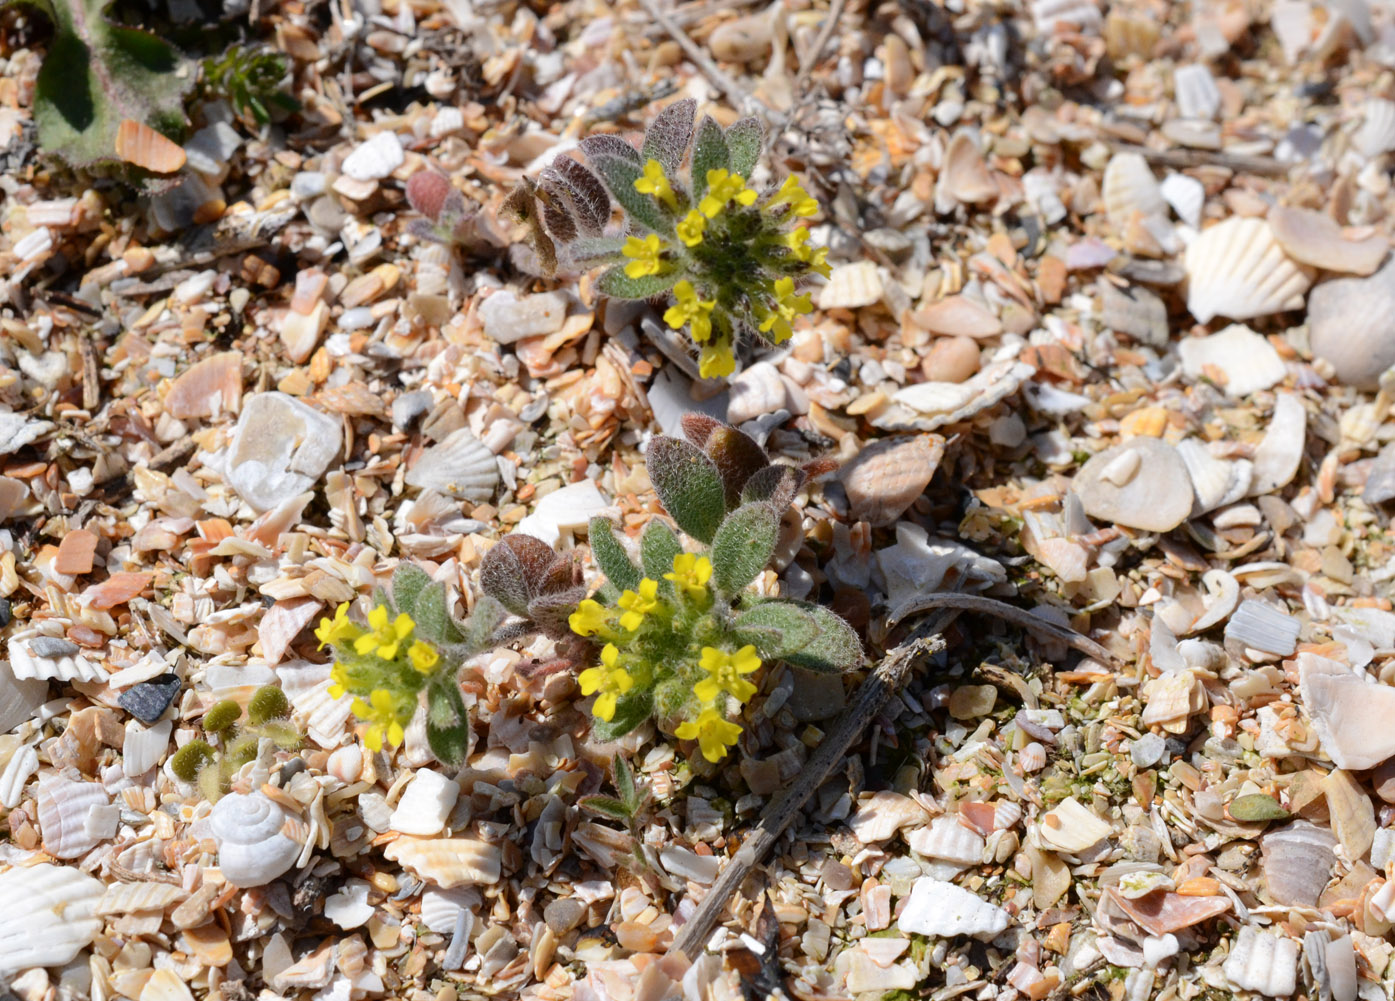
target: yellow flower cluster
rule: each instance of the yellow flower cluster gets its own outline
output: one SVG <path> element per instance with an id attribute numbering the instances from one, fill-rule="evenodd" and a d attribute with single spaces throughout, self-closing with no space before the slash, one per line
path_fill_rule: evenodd
<path id="1" fill-rule="evenodd" d="M 702 647 L 699 666 L 709 675 L 694 685 L 694 693 L 704 704 L 696 720 L 687 721 L 675 728 L 675 735 L 682 739 L 697 739 L 704 758 L 714 763 L 722 759 L 739 738 L 742 726 L 724 718 L 717 703 L 724 692 L 741 704 L 757 692 L 757 687 L 743 677 L 758 670 L 762 663 L 753 645 L 746 645 L 734 653 L 711 647 Z"/>
<path id="2" fill-rule="evenodd" d="M 777 344 L 789 339 L 792 334 L 791 322 L 795 317 L 812 311 L 812 304 L 809 294 L 796 295 L 793 278 L 784 277 L 777 280 L 774 287 L 775 307 L 773 311 L 761 306 L 757 306 L 757 314 L 760 318 L 759 329 L 763 332 L 773 332 L 774 339 Z"/>
<path id="3" fill-rule="evenodd" d="M 700 299 L 692 283 L 685 279 L 678 282 L 672 290 L 677 302 L 664 313 L 664 320 L 673 330 L 681 329 L 685 323 L 691 324 L 690 334 L 695 342 L 704 343 L 710 338 L 712 327 L 711 314 L 716 305 L 716 299 L 706 300 Z"/>
<path id="4" fill-rule="evenodd" d="M 644 276 L 661 274 L 667 268 L 660 256 L 664 249 L 660 238 L 657 234 L 651 233 L 643 238 L 629 235 L 621 250 L 622 255 L 631 259 L 625 266 L 625 274 L 631 278 L 639 278 Z"/>
<path id="5" fill-rule="evenodd" d="M 606 643 L 601 652 L 601 665 L 583 670 L 577 679 L 584 696 L 599 693 L 592 710 L 593 714 L 605 722 L 610 722 L 614 716 L 619 696 L 628 692 L 634 686 L 634 680 L 626 668 L 618 664 L 619 650 L 612 644 Z"/>
<path id="6" fill-rule="evenodd" d="M 665 579 L 673 583 L 678 590 L 690 598 L 704 602 L 710 594 L 708 584 L 712 576 L 713 568 L 709 557 L 688 553 L 682 553 L 674 557 L 672 572 L 663 575 Z"/>
<path id="7" fill-rule="evenodd" d="M 698 210 L 708 219 L 715 218 L 733 198 L 739 205 L 749 206 L 755 202 L 758 196 L 756 191 L 745 187 L 745 179 L 724 169 L 716 169 L 707 171 L 708 193 L 699 201 Z"/>
<path id="8" fill-rule="evenodd" d="M 676 211 L 677 207 L 677 200 L 669 181 L 664 173 L 662 165 L 656 160 L 651 158 L 647 162 L 644 168 L 642 177 L 635 180 L 633 185 L 637 192 L 650 194 L 657 198 Z"/>

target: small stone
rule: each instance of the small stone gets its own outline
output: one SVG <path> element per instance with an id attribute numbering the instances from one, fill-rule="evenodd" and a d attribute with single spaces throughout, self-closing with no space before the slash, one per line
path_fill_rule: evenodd
<path id="1" fill-rule="evenodd" d="M 725 62 L 748 62 L 770 53 L 773 34 L 771 18 L 768 13 L 758 13 L 723 23 L 710 33 L 707 44 L 714 57 Z"/>
<path id="2" fill-rule="evenodd" d="M 558 898 L 549 902 L 544 909 L 543 918 L 549 929 L 556 935 L 560 937 L 577 927 L 585 916 L 586 906 L 579 901 L 571 898 Z"/>
<path id="3" fill-rule="evenodd" d="M 68 640 L 56 637 L 44 636 L 38 636 L 29 641 L 29 652 L 35 656 L 45 659 L 68 657 L 78 653 L 80 649 L 77 645 Z"/>
<path id="4" fill-rule="evenodd" d="M 143 723 L 150 724 L 157 722 L 171 704 L 180 691 L 181 683 L 175 674 L 164 674 L 136 685 L 121 694 L 118 700 L 120 706 Z"/>
<path id="5" fill-rule="evenodd" d="M 847 700 L 841 675 L 816 672 L 797 667 L 790 667 L 794 677 L 794 687 L 787 704 L 798 722 L 814 722 L 830 718 L 842 710 Z"/>
<path id="6" fill-rule="evenodd" d="M 1137 767 L 1145 769 L 1151 767 L 1161 761 L 1166 751 L 1166 740 L 1161 736 L 1152 732 L 1144 734 L 1132 742 L 1130 748 L 1130 755 L 1133 762 Z"/>
<path id="7" fill-rule="evenodd" d="M 1228 805 L 1227 810 L 1236 821 L 1251 822 L 1288 819 L 1290 815 L 1274 798 L 1261 793 L 1239 796 Z"/>
<path id="8" fill-rule="evenodd" d="M 997 689 L 992 685 L 969 685 L 956 687 L 950 694 L 948 709 L 951 717 L 957 720 L 969 720 L 985 715 L 991 711 L 997 700 Z"/>
<path id="9" fill-rule="evenodd" d="M 329 315 L 329 306 L 321 300 L 314 305 L 307 315 L 294 310 L 287 311 L 280 328 L 280 337 L 290 359 L 298 364 L 310 357 L 318 343 L 328 323 Z"/>
<path id="10" fill-rule="evenodd" d="M 1395 758 L 1391 758 L 1378 765 L 1373 772 L 1371 778 L 1376 793 L 1384 802 L 1395 804 Z"/>
<path id="11" fill-rule="evenodd" d="M 568 301 L 566 296 L 558 292 L 546 292 L 520 296 L 511 289 L 502 289 L 492 293 L 479 304 L 478 311 L 486 335 L 499 344 L 511 344 L 523 338 L 551 334 L 561 330 L 566 319 Z"/>
<path id="12" fill-rule="evenodd" d="M 1194 497 L 1186 465 L 1174 447 L 1154 438 L 1136 438 L 1093 456 L 1075 476 L 1072 489 L 1080 499 L 1085 511 L 1090 517 L 1149 532 L 1167 532 L 1180 525 L 1190 513 Z"/>
<path id="13" fill-rule="evenodd" d="M 920 367 L 927 380 L 932 382 L 961 383 L 978 372 L 980 365 L 980 350 L 976 340 L 966 336 L 949 336 L 936 338 Z"/>
<path id="14" fill-rule="evenodd" d="M 251 396 L 243 409 L 228 454 L 226 472 L 228 481 L 241 497 L 258 511 L 264 511 L 313 488 L 340 450 L 341 428 L 338 422 L 299 400 L 279 392 L 267 392 Z"/>

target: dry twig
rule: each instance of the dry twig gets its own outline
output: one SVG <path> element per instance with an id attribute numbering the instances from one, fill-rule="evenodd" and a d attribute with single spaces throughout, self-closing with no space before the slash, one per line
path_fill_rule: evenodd
<path id="1" fill-rule="evenodd" d="M 641 5 L 683 50 L 688 57 L 708 78 L 712 83 L 726 94 L 733 106 L 748 113 L 764 113 L 764 107 L 749 95 L 705 53 L 667 13 L 660 9 L 656 0 L 640 0 Z"/>
<path id="2" fill-rule="evenodd" d="M 833 0 L 815 43 L 802 61 L 791 91 L 797 98 L 814 67 L 819 61 L 837 27 L 846 0 Z"/>

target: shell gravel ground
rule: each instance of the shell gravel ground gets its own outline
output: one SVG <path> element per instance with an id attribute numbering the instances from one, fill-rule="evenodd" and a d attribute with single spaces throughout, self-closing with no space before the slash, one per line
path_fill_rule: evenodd
<path id="1" fill-rule="evenodd" d="M 522 999 L 1024 998 L 1388 997 L 1395 911 L 1395 538 L 1395 264 L 1388 258 L 1395 126 L 1395 12 L 1367 0 L 1219 2 L 682 2 L 263 2 L 252 31 L 288 57 L 298 111 L 261 130 L 213 98 L 198 103 L 181 187 L 147 197 L 56 169 L 34 148 L 30 106 L 44 38 L 6 21 L 0 70 L 0 627 L 0 978 L 22 999 Z M 484 552 L 513 527 L 588 553 L 587 519 L 609 512 L 634 536 L 659 510 L 643 462 L 648 439 L 697 409 L 741 422 L 781 461 L 846 463 L 799 494 L 781 563 L 759 586 L 832 606 L 860 631 L 873 661 L 904 636 L 924 595 L 948 589 L 994 596 L 1086 634 L 1111 652 L 1108 665 L 1015 626 L 964 616 L 813 796 L 693 962 L 666 949 L 773 795 L 800 773 L 858 682 L 774 668 L 746 709 L 741 742 L 720 766 L 645 726 L 611 747 L 592 742 L 575 678 L 544 639 L 476 658 L 462 676 L 475 742 L 458 775 L 433 760 L 419 719 L 396 752 L 370 752 L 345 700 L 335 701 L 312 625 L 412 560 L 469 602 Z M 833 272 L 787 346 L 725 382 L 694 382 L 652 304 L 604 302 L 587 274 L 535 279 L 503 197 L 590 132 L 635 136 L 664 104 L 689 95 L 725 125 L 754 110 L 773 140 L 760 185 L 796 171 L 819 203 L 812 243 L 829 246 Z M 295 753 L 265 742 L 215 809 L 168 767 L 212 704 L 272 683 L 285 690 L 306 743 Z M 414 237 L 404 187 L 421 170 L 443 171 L 473 209 L 457 250 Z M 632 762 L 649 803 L 630 828 L 582 809 L 617 751 Z"/>

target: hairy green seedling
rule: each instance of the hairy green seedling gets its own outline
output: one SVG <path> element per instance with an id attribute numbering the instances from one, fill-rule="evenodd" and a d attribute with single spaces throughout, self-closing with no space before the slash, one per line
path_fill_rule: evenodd
<path id="1" fill-rule="evenodd" d="M 218 701 L 206 711 L 202 723 L 205 735 L 218 742 L 218 746 L 205 739 L 191 740 L 174 753 L 170 762 L 171 770 L 183 781 L 196 784 L 205 798 L 213 803 L 228 791 L 232 778 L 238 770 L 255 758 L 260 740 L 268 739 L 282 749 L 293 750 L 301 745 L 301 735 L 288 721 L 290 706 L 283 691 L 269 684 L 258 689 L 249 700 L 246 725 L 239 725 L 244 709 L 232 699 Z"/>

